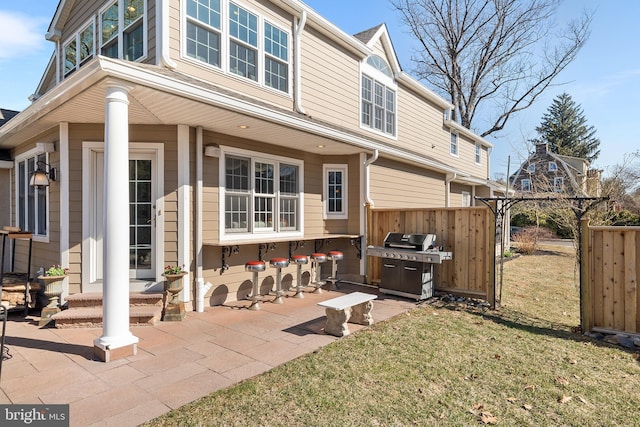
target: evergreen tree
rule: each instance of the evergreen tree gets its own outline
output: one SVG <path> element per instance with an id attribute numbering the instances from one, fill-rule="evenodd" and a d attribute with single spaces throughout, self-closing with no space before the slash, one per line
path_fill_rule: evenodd
<path id="1" fill-rule="evenodd" d="M 591 163 L 600 155 L 599 146 L 601 141 L 595 137 L 596 129 L 592 126 L 587 125 L 581 106 L 575 103 L 569 94 L 563 93 L 554 99 L 552 104 L 543 117 L 540 125 L 536 129 L 539 137 L 533 140 L 534 143 L 547 143 L 550 151 L 558 154 L 586 159 Z"/>

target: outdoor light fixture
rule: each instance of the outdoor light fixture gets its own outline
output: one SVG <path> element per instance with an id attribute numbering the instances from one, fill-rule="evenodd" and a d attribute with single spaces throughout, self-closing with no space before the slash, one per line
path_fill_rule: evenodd
<path id="1" fill-rule="evenodd" d="M 50 166 L 41 160 L 36 163 L 37 168 L 32 174 L 30 180 L 30 186 L 37 188 L 44 188 L 49 186 L 51 181 L 56 181 L 56 169 Z M 44 170 L 49 166 L 49 171 Z"/>

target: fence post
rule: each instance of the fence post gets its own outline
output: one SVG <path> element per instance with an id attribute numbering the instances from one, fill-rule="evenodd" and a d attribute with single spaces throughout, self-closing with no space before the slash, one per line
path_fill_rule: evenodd
<path id="1" fill-rule="evenodd" d="M 581 227 L 581 237 L 579 253 L 580 281 L 580 326 L 583 333 L 591 331 L 593 327 L 593 288 L 590 275 L 591 267 L 590 233 L 589 226 L 589 219 L 583 218 L 579 226 Z"/>
<path id="2" fill-rule="evenodd" d="M 487 264 L 489 268 L 487 279 L 488 280 L 486 289 L 488 302 L 490 303 L 491 309 L 496 309 L 496 303 L 500 304 L 501 296 L 497 297 L 496 292 L 496 214 L 495 214 L 497 206 L 496 202 L 492 202 L 492 209 L 489 209 L 490 213 L 488 215 L 489 219 L 489 230 L 487 250 Z"/>

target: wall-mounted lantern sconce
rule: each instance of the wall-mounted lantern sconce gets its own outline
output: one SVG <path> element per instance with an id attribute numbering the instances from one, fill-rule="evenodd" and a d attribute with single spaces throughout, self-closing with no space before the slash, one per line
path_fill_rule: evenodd
<path id="1" fill-rule="evenodd" d="M 41 161 L 36 162 L 37 169 L 32 173 L 30 180 L 30 186 L 37 188 L 44 188 L 49 186 L 51 181 L 56 181 L 57 176 L 56 169 Z M 49 171 L 47 173 L 46 168 L 49 167 Z"/>

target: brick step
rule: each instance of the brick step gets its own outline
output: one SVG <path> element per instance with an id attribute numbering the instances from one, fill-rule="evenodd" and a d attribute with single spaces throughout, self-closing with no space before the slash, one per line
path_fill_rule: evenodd
<path id="1" fill-rule="evenodd" d="M 76 294 L 70 295 L 64 299 L 67 301 L 69 309 L 94 307 L 95 308 L 102 307 L 103 295 L 102 293 L 80 293 Z M 129 298 L 130 302 L 130 306 L 163 306 L 163 301 L 164 293 L 131 292 Z"/>
<path id="2" fill-rule="evenodd" d="M 89 328 L 102 326 L 103 314 L 102 307 L 76 307 L 59 312 L 51 317 L 55 322 L 56 328 Z M 162 316 L 162 306 L 152 305 L 136 305 L 129 308 L 130 325 L 134 326 L 153 325 L 160 321 Z"/>

